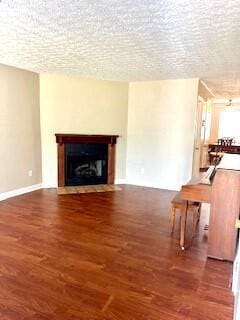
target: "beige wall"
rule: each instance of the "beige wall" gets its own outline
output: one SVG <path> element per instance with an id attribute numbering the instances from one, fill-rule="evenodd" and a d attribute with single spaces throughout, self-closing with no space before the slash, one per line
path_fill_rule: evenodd
<path id="1" fill-rule="evenodd" d="M 1 161 L 0 172 L 0 194 L 5 192 L 41 183 L 41 153 L 40 130 L 39 105 L 39 78 L 37 74 L 6 66 L 0 64 L 0 157 Z M 32 170 L 33 174 L 31 178 L 28 174 L 29 170 Z"/>
<path id="2" fill-rule="evenodd" d="M 195 116 L 198 88 L 198 79 L 127 83 L 91 80 L 84 80 L 72 77 L 52 75 L 40 75 L 40 97 L 42 152 L 41 147 L 39 115 L 39 78 L 37 74 L 5 66 L 0 65 L 0 137 L 1 145 L 0 152 L 1 162 L 0 175 L 1 179 L 0 193 L 41 183 L 41 155 L 42 162 L 44 186 L 57 186 L 57 149 L 54 133 L 119 134 L 120 136 L 117 146 L 117 157 L 116 176 L 117 180 L 125 179 L 127 170 L 127 182 L 137 184 L 177 190 L 191 176 Z M 29 170 L 33 171 L 33 177 L 28 176 Z"/>
<path id="3" fill-rule="evenodd" d="M 212 110 L 211 124 L 210 137 L 209 142 L 212 143 L 218 142 L 217 141 L 218 137 L 219 119 L 221 110 L 222 111 L 224 111 L 224 106 L 218 105 L 214 105 L 213 103 Z"/>
<path id="4" fill-rule="evenodd" d="M 126 170 L 126 154 L 128 91 L 128 84 L 119 82 L 84 80 L 77 78 L 64 76 L 50 75 L 40 75 L 40 82 L 41 119 L 42 139 L 43 182 L 46 187 L 57 185 L 57 151 L 54 133 L 71 133 L 94 134 L 116 134 L 120 135 L 117 145 L 116 168 L 116 179 L 124 179 Z"/>
<path id="5" fill-rule="evenodd" d="M 127 164 L 127 179 L 129 183 L 162 188 L 167 189 L 178 189 L 191 177 L 194 139 L 194 130 L 198 91 L 198 79 L 189 79 L 185 80 L 170 80 L 150 82 L 138 82 L 130 83 L 129 90 L 128 133 Z"/>

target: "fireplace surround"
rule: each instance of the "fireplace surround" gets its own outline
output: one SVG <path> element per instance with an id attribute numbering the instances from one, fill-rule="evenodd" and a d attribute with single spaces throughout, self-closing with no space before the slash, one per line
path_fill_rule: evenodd
<path id="1" fill-rule="evenodd" d="M 84 143 L 70 143 L 65 144 L 65 185 L 68 186 L 107 184 L 108 152 L 108 144 Z"/>
<path id="2" fill-rule="evenodd" d="M 115 149 L 118 136 L 116 135 L 94 135 L 72 134 L 55 134 L 58 148 L 58 187 L 105 184 L 113 184 L 115 175 Z"/>

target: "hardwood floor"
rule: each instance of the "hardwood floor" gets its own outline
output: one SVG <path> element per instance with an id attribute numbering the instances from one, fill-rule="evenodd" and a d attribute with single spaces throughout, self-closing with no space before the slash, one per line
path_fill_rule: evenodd
<path id="1" fill-rule="evenodd" d="M 171 238 L 170 215 L 170 201 L 174 195 L 174 192 L 131 186 L 123 186 L 123 190 L 116 192 L 57 196 L 55 190 L 42 190 L 0 202 L 0 320 L 9 320 L 129 320 L 231 320 L 233 300 L 229 286 L 232 264 L 206 258 L 206 231 L 202 230 L 207 220 L 207 214 L 203 212 L 198 232 L 190 248 L 184 252 L 179 250 L 178 232 Z"/>

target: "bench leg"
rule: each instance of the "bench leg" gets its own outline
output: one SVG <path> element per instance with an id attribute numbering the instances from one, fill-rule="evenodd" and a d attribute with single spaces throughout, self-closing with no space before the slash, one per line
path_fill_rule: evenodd
<path id="1" fill-rule="evenodd" d="M 200 202 L 198 210 L 198 224 L 200 219 L 201 213 L 201 208 L 202 204 Z"/>
<path id="2" fill-rule="evenodd" d="M 193 216 L 193 220 L 192 233 L 192 237 L 194 237 L 196 233 L 197 227 L 199 220 L 199 212 L 197 208 L 195 211 L 194 209 Z"/>
<path id="3" fill-rule="evenodd" d="M 175 222 L 175 218 L 176 210 L 175 212 L 176 208 L 175 210 L 174 206 L 172 206 L 171 211 L 171 218 L 172 230 L 172 234 L 174 232 Z"/>
<path id="4" fill-rule="evenodd" d="M 180 239 L 180 246 L 182 250 L 185 250 L 185 235 L 186 227 L 187 211 L 188 203 L 187 201 L 183 201 L 181 208 L 181 222 Z"/>

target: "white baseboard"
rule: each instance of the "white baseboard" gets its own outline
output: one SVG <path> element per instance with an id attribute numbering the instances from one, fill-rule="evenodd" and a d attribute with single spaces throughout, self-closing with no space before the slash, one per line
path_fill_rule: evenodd
<path id="1" fill-rule="evenodd" d="M 117 179 L 113 182 L 116 184 L 126 184 L 126 179 Z"/>
<path id="2" fill-rule="evenodd" d="M 141 183 L 141 182 L 139 183 L 138 181 L 126 180 L 126 184 L 136 186 L 151 188 L 159 189 L 163 190 L 174 191 L 179 191 L 180 189 L 178 187 L 174 186 L 170 186 L 162 185 L 151 183 Z"/>
<path id="3" fill-rule="evenodd" d="M 42 188 L 46 189 L 51 188 L 58 188 L 58 185 L 53 183 L 54 184 L 44 183 L 42 184 Z M 114 182 L 114 184 L 126 184 L 126 179 L 116 179 Z"/>
<path id="4" fill-rule="evenodd" d="M 44 184 L 40 183 L 41 184 L 37 184 L 22 188 L 9 191 L 8 192 L 0 193 L 0 201 L 6 200 L 6 199 L 17 196 L 34 191 L 44 188 L 57 188 L 57 186 L 53 184 L 53 185 L 48 184 Z M 152 184 L 141 184 L 135 181 L 129 181 L 126 179 L 116 179 L 115 182 L 115 184 L 124 184 L 140 186 L 145 187 L 155 188 L 168 190 L 170 189 L 160 187 Z M 174 188 L 173 188 L 169 190 L 179 191 Z"/>
<path id="5" fill-rule="evenodd" d="M 9 191 L 8 192 L 0 193 L 0 201 L 6 200 L 6 199 L 17 196 L 30 192 L 41 189 L 42 187 L 42 183 L 38 184 L 37 184 L 22 188 Z"/>
<path id="6" fill-rule="evenodd" d="M 43 182 L 42 187 L 43 189 L 56 188 L 58 188 L 58 185 L 53 183 L 54 184 L 44 183 Z"/>

